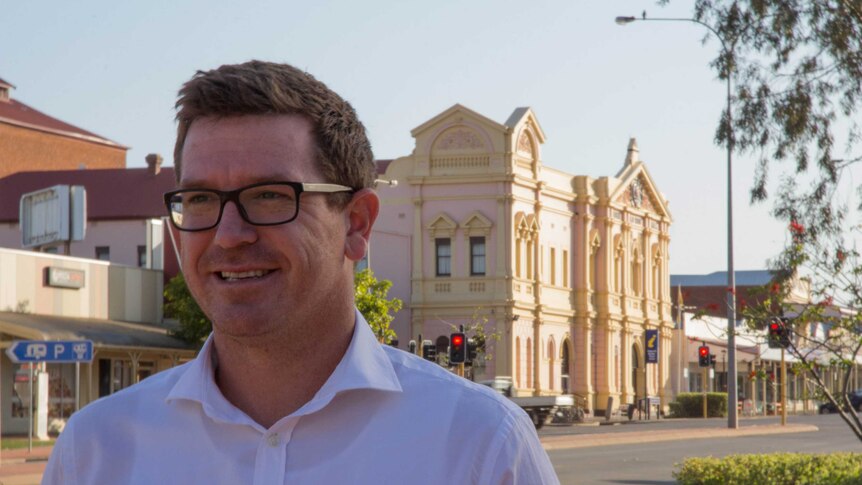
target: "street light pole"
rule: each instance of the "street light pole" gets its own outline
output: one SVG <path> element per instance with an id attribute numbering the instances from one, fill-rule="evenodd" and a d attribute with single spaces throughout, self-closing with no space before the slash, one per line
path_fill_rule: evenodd
<path id="1" fill-rule="evenodd" d="M 725 67 L 726 87 L 726 116 L 724 121 L 727 140 L 726 150 L 727 162 L 727 294 L 726 298 L 727 312 L 727 347 L 728 357 L 727 374 L 734 379 L 728 378 L 728 395 L 727 399 L 728 423 L 728 428 L 734 429 L 738 427 L 737 402 L 738 391 L 737 386 L 737 370 L 735 337 L 736 329 L 736 311 L 733 236 L 732 169 L 732 155 L 734 147 L 734 141 L 732 129 L 732 72 L 731 57 L 732 49 L 728 48 L 724 38 L 711 26 L 699 20 L 690 18 L 647 18 L 645 15 L 641 18 L 630 16 L 619 16 L 615 18 L 616 23 L 622 26 L 637 21 L 682 22 L 686 22 L 698 24 L 706 28 L 720 41 L 723 53 L 727 63 Z"/>

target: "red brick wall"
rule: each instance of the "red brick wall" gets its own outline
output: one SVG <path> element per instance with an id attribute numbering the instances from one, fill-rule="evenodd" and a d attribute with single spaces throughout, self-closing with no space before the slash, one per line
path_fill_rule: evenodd
<path id="1" fill-rule="evenodd" d="M 0 123 L 0 178 L 19 171 L 62 170 L 76 169 L 82 166 L 88 168 L 126 168 L 126 149 L 114 147 L 49 133 L 23 128 L 8 124 Z"/>

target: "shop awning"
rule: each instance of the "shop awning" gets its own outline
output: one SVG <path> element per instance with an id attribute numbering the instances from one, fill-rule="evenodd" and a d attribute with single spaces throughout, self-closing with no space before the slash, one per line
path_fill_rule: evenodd
<path id="1" fill-rule="evenodd" d="M 110 320 L 86 318 L 77 318 L 10 312 L 0 312 L 0 332 L 10 335 L 14 338 L 25 340 L 92 340 L 96 348 L 138 349 L 143 350 L 157 350 L 187 353 L 196 353 L 196 347 L 178 338 L 168 335 L 167 329 L 155 326 Z"/>

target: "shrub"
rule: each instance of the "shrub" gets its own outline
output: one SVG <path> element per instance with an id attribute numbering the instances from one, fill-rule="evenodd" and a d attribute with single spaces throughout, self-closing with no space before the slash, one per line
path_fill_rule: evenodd
<path id="1" fill-rule="evenodd" d="M 673 476 L 681 485 L 743 483 L 747 485 L 765 485 L 782 484 L 805 485 L 809 484 L 826 485 L 845 485 L 862 483 L 862 454 L 855 453 L 808 454 L 794 453 L 776 453 L 756 455 L 732 455 L 722 458 L 690 458 L 675 466 Z"/>
<path id="2" fill-rule="evenodd" d="M 669 403 L 671 417 L 703 417 L 703 393 L 680 393 L 673 402 Z M 723 417 L 727 415 L 727 393 L 707 393 L 707 405 L 708 417 Z"/>

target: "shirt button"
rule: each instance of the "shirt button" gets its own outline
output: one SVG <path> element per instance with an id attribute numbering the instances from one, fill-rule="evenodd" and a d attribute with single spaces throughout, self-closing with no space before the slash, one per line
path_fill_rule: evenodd
<path id="1" fill-rule="evenodd" d="M 267 443 L 272 447 L 277 447 L 279 444 L 279 437 L 277 433 L 274 433 L 267 436 Z"/>

